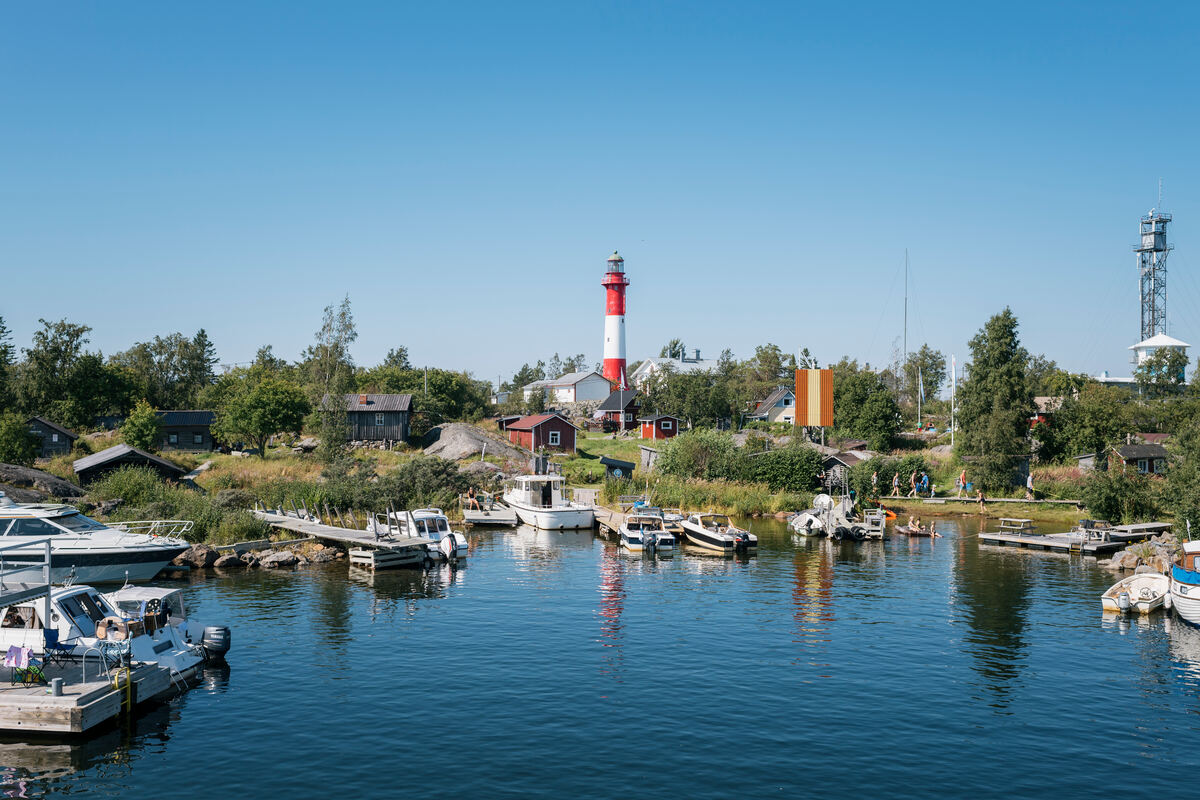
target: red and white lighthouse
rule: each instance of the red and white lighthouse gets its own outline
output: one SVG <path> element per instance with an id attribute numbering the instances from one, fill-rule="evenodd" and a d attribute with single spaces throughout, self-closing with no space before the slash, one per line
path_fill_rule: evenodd
<path id="1" fill-rule="evenodd" d="M 602 283 L 606 290 L 605 336 L 603 354 L 603 376 L 614 383 L 618 389 L 629 389 L 626 373 L 625 324 L 625 288 L 630 283 L 624 272 L 624 259 L 615 251 L 607 260 L 607 272 Z"/>

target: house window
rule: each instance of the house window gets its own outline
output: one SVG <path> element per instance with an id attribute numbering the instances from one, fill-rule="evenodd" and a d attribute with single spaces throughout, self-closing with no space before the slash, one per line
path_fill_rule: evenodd
<path id="1" fill-rule="evenodd" d="M 550 431 L 548 435 L 548 446 L 559 446 L 561 443 L 561 433 L 558 431 Z"/>
<path id="2" fill-rule="evenodd" d="M 789 397 L 784 397 L 782 403 L 783 407 L 789 407 L 793 404 L 793 399 Z"/>
<path id="3" fill-rule="evenodd" d="M 632 422 L 633 420 L 633 414 L 628 412 L 626 412 L 624 416 L 625 421 L 628 422 Z"/>
<path id="4" fill-rule="evenodd" d="M 381 426 L 385 425 L 385 415 L 382 413 L 375 413 L 375 426 Z"/>
<path id="5" fill-rule="evenodd" d="M 665 431 L 666 430 L 671 430 L 673 425 L 672 421 L 668 420 L 664 420 L 661 424 L 661 428 Z"/>
<path id="6" fill-rule="evenodd" d="M 174 445 L 178 444 L 178 433 L 169 433 L 167 439 L 169 445 Z"/>
<path id="7" fill-rule="evenodd" d="M 1148 473 L 1148 459 L 1139 459 L 1137 466 L 1139 473 Z"/>
<path id="8" fill-rule="evenodd" d="M 1157 475 L 1165 471 L 1165 464 L 1164 459 L 1154 459 L 1154 463 L 1153 470 Z"/>
<path id="9" fill-rule="evenodd" d="M 204 437 L 202 433 L 193 433 L 193 444 L 198 445 L 202 445 L 204 442 Z"/>
<path id="10" fill-rule="evenodd" d="M 51 441 L 56 444 L 59 440 L 59 436 L 56 432 L 51 435 Z"/>

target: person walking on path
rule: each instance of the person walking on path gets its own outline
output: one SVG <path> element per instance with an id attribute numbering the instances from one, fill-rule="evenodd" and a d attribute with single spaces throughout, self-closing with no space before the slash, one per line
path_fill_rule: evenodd
<path id="1" fill-rule="evenodd" d="M 871 497 L 878 499 L 878 474 L 877 470 L 873 472 L 871 479 Z"/>
<path id="2" fill-rule="evenodd" d="M 965 466 L 957 479 L 957 488 L 958 490 L 956 498 L 960 499 L 963 498 L 966 487 L 966 477 Z"/>
<path id="3" fill-rule="evenodd" d="M 892 484 L 892 493 L 888 496 L 895 497 L 900 497 L 900 483 L 899 474 L 898 472 L 893 475 Z"/>
<path id="4" fill-rule="evenodd" d="M 1035 499 L 1034 487 L 1033 482 L 1032 474 L 1031 472 L 1027 475 L 1026 486 L 1026 499 L 1031 501 Z"/>
<path id="5" fill-rule="evenodd" d="M 906 496 L 911 497 L 917 497 L 917 472 L 915 469 L 910 476 L 910 493 Z"/>

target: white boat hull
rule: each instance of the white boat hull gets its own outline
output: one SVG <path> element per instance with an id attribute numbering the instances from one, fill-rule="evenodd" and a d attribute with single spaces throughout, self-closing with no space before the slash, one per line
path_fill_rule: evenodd
<path id="1" fill-rule="evenodd" d="M 1182 619 L 1200 626 L 1200 585 L 1183 583 L 1172 578 L 1170 586 L 1170 599 L 1175 610 Z"/>
<path id="2" fill-rule="evenodd" d="M 545 530 L 579 529 L 592 527 L 594 523 L 594 511 L 590 508 L 575 507 L 555 509 L 535 508 L 526 507 L 510 503 L 521 522 Z"/>
<path id="3" fill-rule="evenodd" d="M 1133 613 L 1148 614 L 1170 604 L 1170 579 L 1163 574 L 1151 572 L 1124 578 L 1105 592 L 1101 598 L 1104 612 L 1119 613 L 1126 609 L 1121 609 L 1121 594 L 1127 595 L 1128 605 L 1127 610 Z"/>

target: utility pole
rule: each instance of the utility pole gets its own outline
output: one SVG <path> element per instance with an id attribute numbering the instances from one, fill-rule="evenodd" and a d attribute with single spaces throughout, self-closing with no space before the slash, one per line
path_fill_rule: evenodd
<path id="1" fill-rule="evenodd" d="M 952 353 L 951 364 L 952 379 L 951 414 L 950 424 L 951 430 L 951 446 L 954 447 L 956 420 L 955 421 L 956 404 L 956 364 L 954 355 Z"/>

